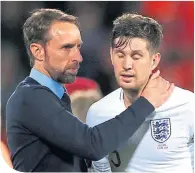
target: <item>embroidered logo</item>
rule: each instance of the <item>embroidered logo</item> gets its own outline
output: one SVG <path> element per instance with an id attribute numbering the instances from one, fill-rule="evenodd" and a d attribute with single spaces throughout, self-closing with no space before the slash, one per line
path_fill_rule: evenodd
<path id="1" fill-rule="evenodd" d="M 163 118 L 165 119 L 161 119 L 151 120 L 151 132 L 152 138 L 156 141 L 160 143 L 162 143 L 169 139 L 169 138 L 171 135 L 171 125 L 170 118 Z"/>

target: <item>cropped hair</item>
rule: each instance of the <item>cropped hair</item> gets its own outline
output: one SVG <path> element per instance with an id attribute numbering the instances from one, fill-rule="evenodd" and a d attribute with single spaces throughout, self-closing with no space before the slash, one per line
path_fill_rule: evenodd
<path id="1" fill-rule="evenodd" d="M 113 27 L 111 35 L 111 44 L 112 48 L 117 48 L 122 47 L 120 48 L 126 47 L 126 46 L 129 42 L 130 39 L 135 38 L 139 38 L 147 40 L 149 44 L 147 48 L 153 52 L 157 52 L 159 49 L 160 45 L 162 41 L 163 34 L 162 33 L 162 26 L 155 20 L 149 17 L 145 17 L 141 15 L 137 14 L 126 13 L 121 16 L 115 19 L 113 23 Z M 116 38 L 120 39 L 116 42 L 115 40 Z"/>
<path id="2" fill-rule="evenodd" d="M 41 8 L 43 9 L 38 9 L 33 11 L 31 15 L 25 22 L 23 26 L 23 34 L 25 46 L 30 60 L 30 62 L 31 68 L 34 64 L 34 57 L 31 52 L 30 49 L 30 45 L 33 43 L 40 43 L 43 45 L 45 45 L 48 40 L 50 39 L 48 33 L 49 30 L 52 23 L 56 21 L 62 21 L 72 23 L 76 25 L 79 29 L 79 25 L 78 18 L 74 16 L 67 14 L 59 10 L 55 9 L 47 9 Z"/>

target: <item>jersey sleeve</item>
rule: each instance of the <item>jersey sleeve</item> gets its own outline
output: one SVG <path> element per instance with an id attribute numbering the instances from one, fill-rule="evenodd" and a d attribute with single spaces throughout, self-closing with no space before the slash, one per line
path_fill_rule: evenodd
<path id="1" fill-rule="evenodd" d="M 193 93 L 192 99 L 191 97 L 189 104 L 190 116 L 188 119 L 189 125 L 189 130 L 190 140 L 191 146 L 190 144 L 189 150 L 191 154 L 191 164 L 194 171 L 194 126 L 195 110 L 194 108 L 195 104 L 195 98 Z"/>
<path id="2" fill-rule="evenodd" d="M 194 140 L 194 125 L 195 111 L 194 107 L 195 105 L 195 99 L 194 94 L 193 96 L 190 100 L 189 104 L 190 116 L 188 119 L 189 125 L 189 132 L 191 140 L 195 141 Z"/>
<path id="3" fill-rule="evenodd" d="M 108 154 L 107 156 L 103 158 L 100 160 L 96 161 L 92 161 L 92 171 L 95 172 L 112 172 L 111 169 L 111 168 L 108 158 Z"/>

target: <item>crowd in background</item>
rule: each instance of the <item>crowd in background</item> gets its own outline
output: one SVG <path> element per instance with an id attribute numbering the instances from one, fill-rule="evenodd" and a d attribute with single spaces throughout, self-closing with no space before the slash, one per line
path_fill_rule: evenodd
<path id="1" fill-rule="evenodd" d="M 36 8 L 56 8 L 73 15 L 78 16 L 81 24 L 81 31 L 82 39 L 84 43 L 81 52 L 84 60 L 81 64 L 81 67 L 78 76 L 89 78 L 95 80 L 99 85 L 102 91 L 103 95 L 106 95 L 118 87 L 116 83 L 109 55 L 109 51 L 110 43 L 109 36 L 112 26 L 112 21 L 118 16 L 126 12 L 134 12 L 154 18 L 163 25 L 164 40 L 161 47 L 161 53 L 162 57 L 160 65 L 160 68 L 162 76 L 176 85 L 189 90 L 194 91 L 194 2 L 174 2 L 167 1 L 163 2 L 152 1 L 148 2 L 144 1 L 136 2 L 124 1 L 126 2 L 87 2 L 61 1 L 57 2 L 47 1 L 49 2 L 39 1 L 35 2 L 31 1 L 27 2 L 8 1 L 6 2 L 1 2 L 1 80 L 1 114 L 2 122 L 5 122 L 5 108 L 7 100 L 19 82 L 30 73 L 30 69 L 29 60 L 24 46 L 22 34 L 22 26 L 24 22 L 29 15 L 29 12 Z M 4 123 L 2 123 L 0 127 L 4 127 Z"/>

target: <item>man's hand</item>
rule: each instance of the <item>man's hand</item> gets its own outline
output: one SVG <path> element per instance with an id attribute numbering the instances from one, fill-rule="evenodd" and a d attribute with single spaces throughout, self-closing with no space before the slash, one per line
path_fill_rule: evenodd
<path id="1" fill-rule="evenodd" d="M 159 70 L 152 74 L 147 84 L 143 90 L 141 96 L 145 97 L 155 108 L 157 108 L 159 107 L 166 101 L 173 91 L 174 87 L 175 87 L 174 84 L 171 84 L 160 76 L 160 72 Z"/>

